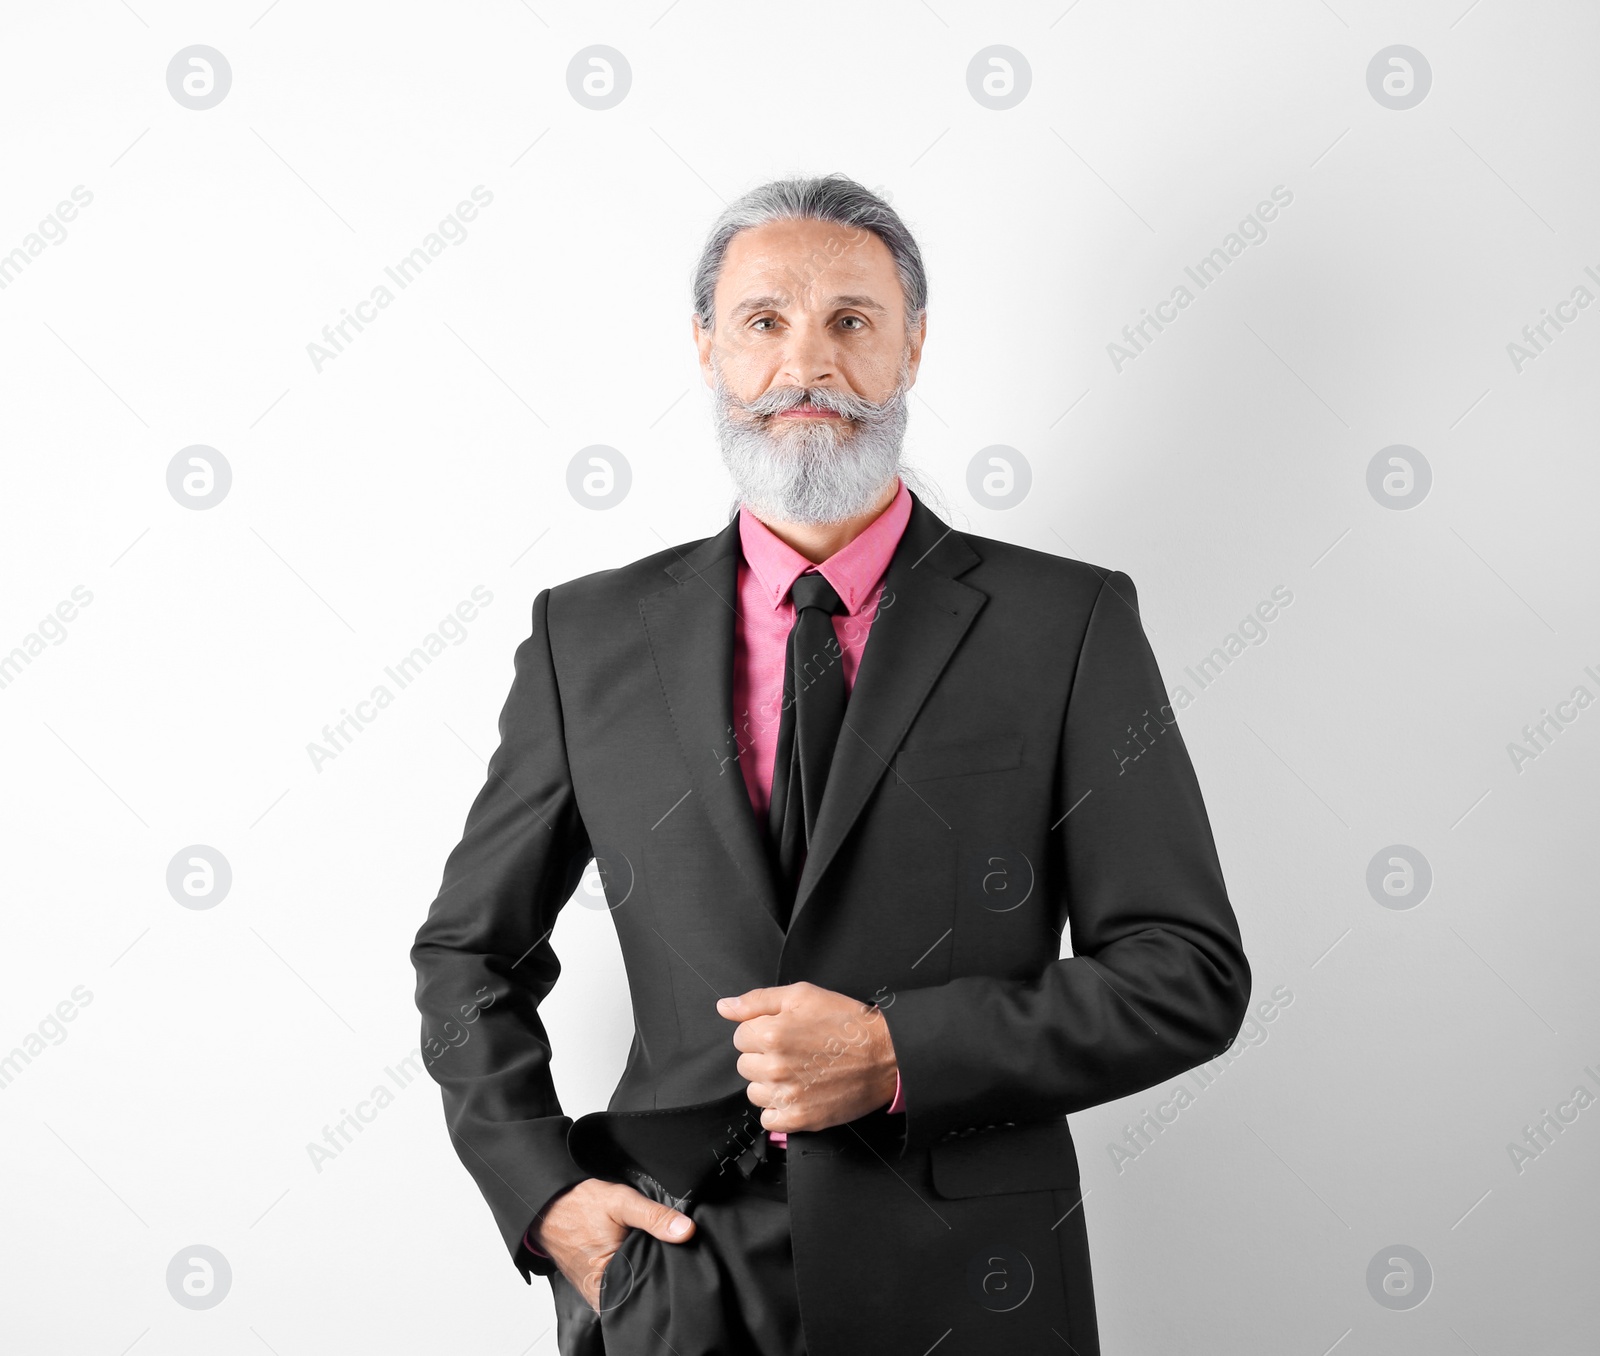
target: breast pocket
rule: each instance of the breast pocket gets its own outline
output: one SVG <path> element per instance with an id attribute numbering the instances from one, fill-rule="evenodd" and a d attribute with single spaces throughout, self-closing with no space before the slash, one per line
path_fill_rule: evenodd
<path id="1" fill-rule="evenodd" d="M 894 760 L 896 779 L 902 783 L 918 782 L 941 778 L 1001 771 L 1019 766 L 1022 758 L 1023 741 L 1020 736 L 1007 735 L 933 743 L 901 750 Z"/>

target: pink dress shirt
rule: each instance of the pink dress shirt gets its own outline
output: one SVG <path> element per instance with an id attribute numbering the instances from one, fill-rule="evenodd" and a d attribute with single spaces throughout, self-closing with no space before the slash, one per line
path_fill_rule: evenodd
<path id="1" fill-rule="evenodd" d="M 882 579 L 910 517 L 909 489 L 900 481 L 895 498 L 867 528 L 819 566 L 799 554 L 745 508 L 741 509 L 740 534 L 743 557 L 737 567 L 739 603 L 734 650 L 733 705 L 740 763 L 757 822 L 765 828 L 770 803 L 789 634 L 796 611 L 788 595 L 794 580 L 805 572 L 820 572 L 832 585 L 848 611 L 831 619 L 842 650 L 841 662 L 847 693 L 852 690 L 882 587 Z M 899 1077 L 890 1112 L 903 1109 Z M 786 1145 L 786 1133 L 769 1132 L 770 1141 Z"/>
<path id="2" fill-rule="evenodd" d="M 902 480 L 892 501 L 862 532 L 820 565 L 813 565 L 742 506 L 739 527 L 742 557 L 737 566 L 738 606 L 735 629 L 732 701 L 741 767 L 752 807 L 764 834 L 769 809 L 781 711 L 788 636 L 796 617 L 788 594 L 795 579 L 805 572 L 820 572 L 834 588 L 848 611 L 831 619 L 842 650 L 841 662 L 847 693 L 852 690 L 882 587 L 883 577 L 910 517 L 910 494 Z M 894 1114 L 904 1110 L 898 1074 L 895 1095 L 887 1110 Z M 534 1244 L 531 1228 L 524 1242 L 538 1256 L 548 1256 Z M 786 1145 L 785 1132 L 768 1132 L 770 1142 Z"/>

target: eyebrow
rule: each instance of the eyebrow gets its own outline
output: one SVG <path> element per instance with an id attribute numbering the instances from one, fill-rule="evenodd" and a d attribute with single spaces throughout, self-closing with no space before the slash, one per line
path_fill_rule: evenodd
<path id="1" fill-rule="evenodd" d="M 864 309 L 886 314 L 886 309 L 872 298 L 864 295 L 839 295 L 832 298 L 833 306 L 838 307 L 849 307 L 857 309 Z"/>
<path id="2" fill-rule="evenodd" d="M 766 295 L 747 299 L 734 307 L 730 314 L 735 317 L 770 309 L 783 309 L 788 303 L 788 298 L 775 295 Z"/>
<path id="3" fill-rule="evenodd" d="M 747 299 L 734 307 L 729 316 L 735 319 L 769 309 L 781 310 L 792 304 L 792 295 L 764 295 Z M 886 308 L 868 296 L 857 294 L 833 296 L 829 304 L 834 308 L 851 308 L 867 310 L 882 314 L 887 314 Z"/>

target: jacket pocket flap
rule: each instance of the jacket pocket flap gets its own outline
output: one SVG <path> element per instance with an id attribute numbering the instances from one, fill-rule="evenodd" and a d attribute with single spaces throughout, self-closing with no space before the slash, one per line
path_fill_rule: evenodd
<path id="1" fill-rule="evenodd" d="M 950 776 L 1002 770 L 1020 765 L 1023 742 L 1019 736 L 1001 736 L 981 739 L 956 741 L 903 750 L 896 757 L 894 763 L 897 779 L 902 782 L 918 781 Z"/>
<path id="2" fill-rule="evenodd" d="M 994 1128 L 935 1142 L 930 1148 L 933 1185 L 940 1196 L 949 1198 L 1074 1187 L 1079 1184 L 1080 1174 L 1074 1144 L 1065 1118 L 1046 1122 Z"/>

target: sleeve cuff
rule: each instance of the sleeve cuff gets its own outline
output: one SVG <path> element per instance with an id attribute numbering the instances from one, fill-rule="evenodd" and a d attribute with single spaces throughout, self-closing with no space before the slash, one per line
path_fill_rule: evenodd
<path id="1" fill-rule="evenodd" d="M 900 1073 L 897 1071 L 896 1089 L 893 1099 L 886 1111 L 891 1114 L 903 1112 L 904 1106 Z"/>

